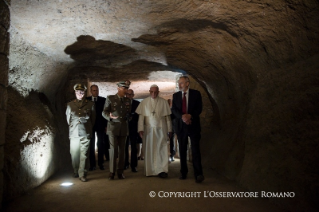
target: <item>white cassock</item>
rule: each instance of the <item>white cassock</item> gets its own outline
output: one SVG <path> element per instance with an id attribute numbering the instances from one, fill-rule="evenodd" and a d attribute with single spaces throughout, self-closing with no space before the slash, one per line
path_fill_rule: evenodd
<path id="1" fill-rule="evenodd" d="M 167 144 L 168 132 L 172 132 L 172 125 L 170 116 L 171 112 L 168 103 L 164 98 L 158 97 L 155 99 L 148 97 L 143 100 L 139 105 L 136 110 L 139 115 L 138 128 L 138 132 L 144 131 L 143 140 L 144 157 L 145 169 L 145 175 L 148 176 L 157 175 L 162 172 L 168 172 L 168 153 Z"/>

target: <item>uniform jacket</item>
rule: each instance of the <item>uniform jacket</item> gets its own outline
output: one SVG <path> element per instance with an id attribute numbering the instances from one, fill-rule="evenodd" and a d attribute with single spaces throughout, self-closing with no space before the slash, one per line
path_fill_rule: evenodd
<path id="1" fill-rule="evenodd" d="M 96 103 L 95 101 L 96 118 L 95 123 L 93 129 L 97 131 L 105 131 L 105 127 L 107 126 L 107 121 L 102 115 L 103 110 L 106 98 L 99 96 L 98 97 Z M 89 101 L 92 101 L 92 96 L 85 98 Z"/>
<path id="2" fill-rule="evenodd" d="M 94 104 L 92 101 L 89 101 L 85 99 L 80 102 L 78 100 L 74 100 L 68 103 L 67 106 L 66 114 L 67 122 L 69 126 L 69 137 L 85 137 L 90 138 L 92 133 L 92 129 L 95 122 L 95 116 L 96 116 Z"/>
<path id="3" fill-rule="evenodd" d="M 115 95 L 111 95 L 107 96 L 105 103 L 104 108 L 102 115 L 104 118 L 108 120 L 107 129 L 107 135 L 123 136 L 127 136 L 128 134 L 128 119 L 130 118 L 131 106 L 130 99 L 126 97 L 123 97 L 123 101 L 122 103 L 118 95 L 117 94 Z M 113 116 L 118 116 L 118 118 L 116 119 L 112 119 L 110 118 L 110 114 L 111 112 Z"/>
<path id="4" fill-rule="evenodd" d="M 201 94 L 198 90 L 189 89 L 188 109 L 187 113 L 192 115 L 192 120 L 191 118 L 192 123 L 190 125 L 186 125 L 182 120 L 182 92 L 180 91 L 176 93 L 173 94 L 173 98 L 172 113 L 174 114 L 175 118 L 174 129 L 177 134 L 181 133 L 185 130 L 186 130 L 190 133 L 200 133 L 201 129 L 200 122 L 200 115 L 202 111 L 202 99 Z"/>

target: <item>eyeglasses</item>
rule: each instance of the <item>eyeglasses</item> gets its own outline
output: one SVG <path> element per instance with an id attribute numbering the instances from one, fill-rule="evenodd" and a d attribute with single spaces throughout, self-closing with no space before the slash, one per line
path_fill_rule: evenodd
<path id="1" fill-rule="evenodd" d="M 128 94 L 128 93 L 125 95 L 132 96 L 135 94 Z"/>

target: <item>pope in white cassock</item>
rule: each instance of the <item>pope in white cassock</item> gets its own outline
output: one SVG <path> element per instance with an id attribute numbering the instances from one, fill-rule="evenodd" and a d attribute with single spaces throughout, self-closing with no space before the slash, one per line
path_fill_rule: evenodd
<path id="1" fill-rule="evenodd" d="M 167 138 L 172 135 L 172 127 L 170 115 L 171 111 L 168 104 L 166 100 L 158 96 L 159 92 L 159 89 L 157 85 L 152 85 L 150 88 L 150 97 L 145 98 L 139 105 L 136 110 L 139 115 L 138 127 L 138 131 L 140 135 L 143 140 L 143 145 L 145 160 L 145 175 L 150 176 L 157 175 L 162 178 L 166 178 L 168 175 L 168 159 Z"/>

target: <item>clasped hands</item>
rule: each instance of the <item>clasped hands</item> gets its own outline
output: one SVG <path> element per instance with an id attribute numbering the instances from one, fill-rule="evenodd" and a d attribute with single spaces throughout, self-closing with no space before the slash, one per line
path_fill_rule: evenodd
<path id="1" fill-rule="evenodd" d="M 191 123 L 191 115 L 189 114 L 183 114 L 182 117 L 183 122 L 187 125 L 190 125 Z"/>
<path id="2" fill-rule="evenodd" d="M 119 116 L 113 116 L 111 112 L 110 114 L 110 118 L 115 119 L 119 118 L 117 117 Z"/>

